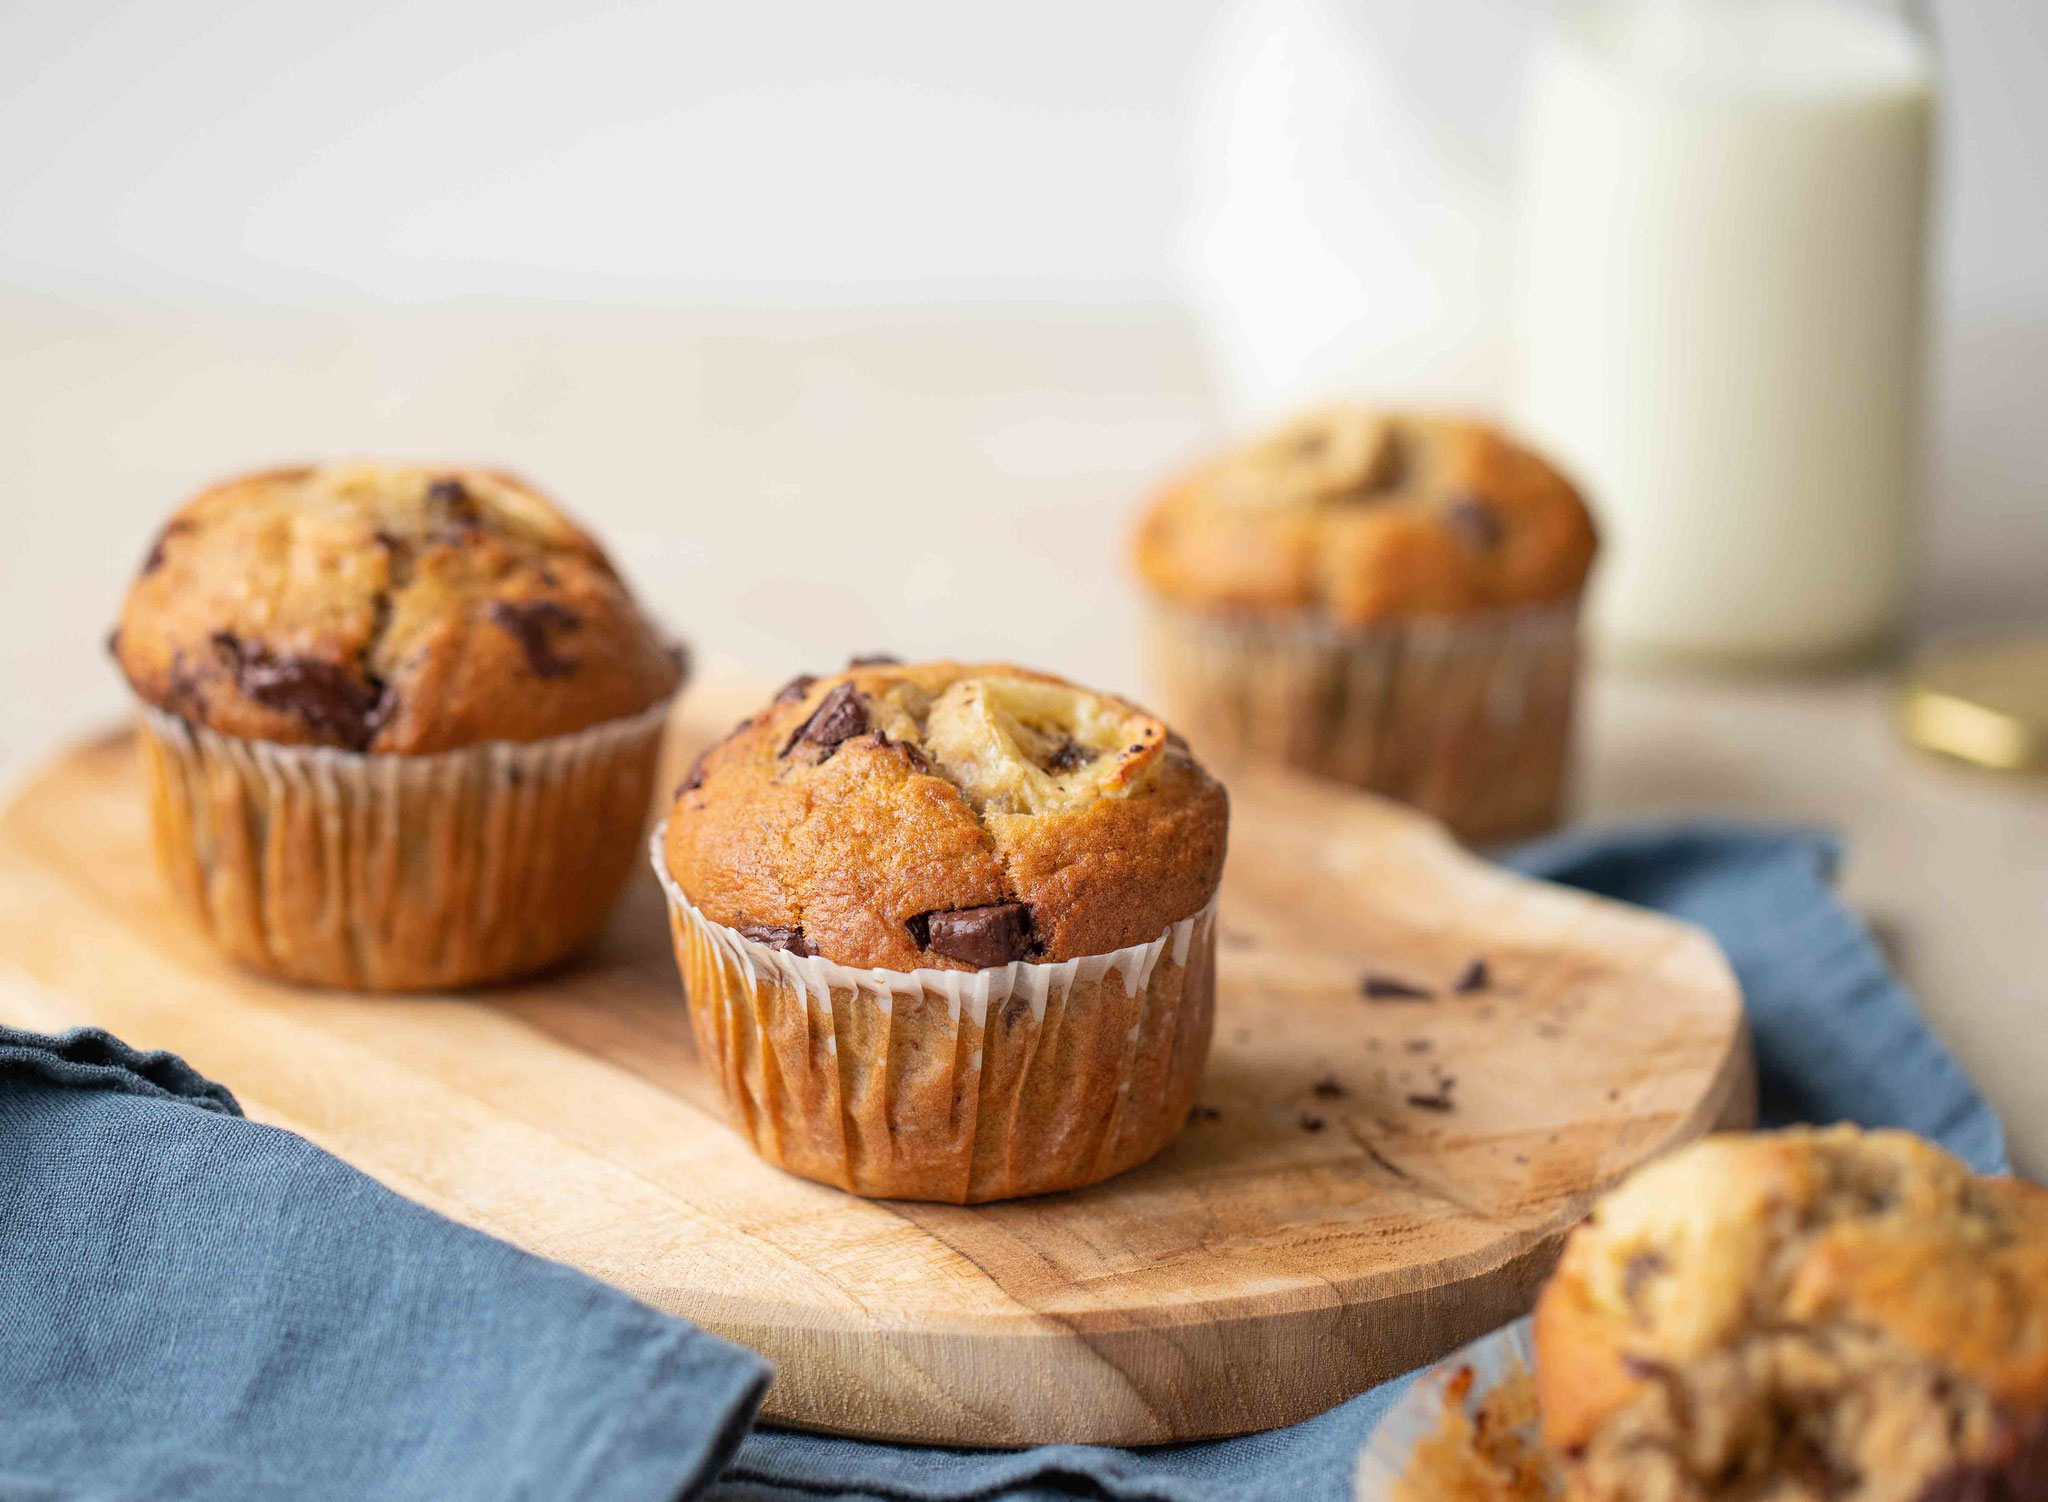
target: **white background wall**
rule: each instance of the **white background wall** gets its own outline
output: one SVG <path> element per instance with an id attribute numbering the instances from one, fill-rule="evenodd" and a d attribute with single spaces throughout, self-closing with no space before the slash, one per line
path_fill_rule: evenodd
<path id="1" fill-rule="evenodd" d="M 1042 0 L 1029 6 L 925 0 L 646 4 L 372 0 L 346 5 L 120 0 L 13 0 L 0 6 L 0 281 L 34 293 L 285 304 L 435 299 L 481 293 L 634 303 L 861 304 L 1008 299 L 1091 305 L 1171 301 L 1180 293 L 1175 240 L 1205 78 L 1234 17 L 1309 0 Z M 1946 617 L 2042 609 L 2048 542 L 2037 403 L 2048 368 L 2048 12 L 2043 0 L 1946 0 L 1936 6 L 1949 75 L 1929 576 L 1934 613 Z M 1457 167 L 1458 184 L 1412 183 L 1411 206 L 1501 190 L 1521 49 L 1547 12 L 1533 0 L 1354 0 L 1347 11 L 1353 33 L 1385 49 L 1390 93 L 1427 158 Z"/>
<path id="2" fill-rule="evenodd" d="M 598 298 L 729 297 L 811 300 L 1010 296 L 1097 300 L 1169 296 L 1185 119 L 1230 0 L 1041 0 L 1027 7 L 941 0 L 607 3 L 370 0 L 348 5 L 122 0 L 15 0 L 0 9 L 0 272 L 17 282 L 302 299 L 351 291 L 406 299 L 482 291 Z M 1962 305 L 2048 309 L 2048 10 L 2037 0 L 1947 0 L 1936 8 L 1950 76 L 1948 279 Z M 1518 50 L 1547 12 L 1537 0 L 1353 0 L 1358 29 L 1389 49 L 1407 105 L 1461 153 L 1491 166 L 1511 122 Z"/>

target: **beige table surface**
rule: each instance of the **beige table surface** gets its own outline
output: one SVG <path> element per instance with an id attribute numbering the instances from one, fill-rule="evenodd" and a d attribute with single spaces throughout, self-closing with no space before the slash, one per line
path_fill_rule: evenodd
<path id="1" fill-rule="evenodd" d="M 1132 605 L 1117 566 L 1128 505 L 1151 479 L 1197 452 L 1219 425 L 1197 342 L 1172 309 L 921 308 L 842 313 L 481 305 L 345 312 L 92 309 L 0 293 L 0 778 L 11 784 L 61 739 L 117 717 L 124 701 L 100 647 L 126 578 L 166 509 L 214 474 L 310 456 L 361 454 L 486 458 L 529 473 L 601 532 L 642 593 L 721 674 L 782 675 L 832 665 L 852 651 L 1013 656 L 1111 687 L 1140 692 Z M 2048 784 L 2005 780 L 1920 759 L 1890 734 L 1879 675 L 1790 682 L 1653 680 L 1601 672 L 1589 692 L 1579 806 L 1592 819 L 1688 811 L 1829 824 L 1847 838 L 1846 894 L 1872 921 L 1936 1025 L 2006 1116 L 2021 1169 L 2048 1173 Z"/>

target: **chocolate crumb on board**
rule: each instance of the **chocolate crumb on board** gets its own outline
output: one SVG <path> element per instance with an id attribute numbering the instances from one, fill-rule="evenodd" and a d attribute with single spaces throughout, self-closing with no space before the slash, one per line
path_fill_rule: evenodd
<path id="1" fill-rule="evenodd" d="M 1221 1113 L 1218 1109 L 1210 1105 L 1197 1103 L 1190 1111 L 1190 1119 L 1204 1121 L 1214 1121 L 1220 1119 Z"/>
<path id="2" fill-rule="evenodd" d="M 1326 1099 L 1342 1099 L 1350 1092 L 1334 1074 L 1328 1074 L 1312 1083 L 1311 1091 L 1316 1097 Z"/>
<path id="3" fill-rule="evenodd" d="M 817 951 L 809 944 L 801 926 L 765 925 L 740 925 L 737 930 L 742 936 L 769 947 L 801 957 L 813 957 Z"/>
<path id="4" fill-rule="evenodd" d="M 1299 1124 L 1302 1130 L 1311 1134 L 1320 1132 L 1325 1129 L 1326 1123 L 1323 1117 L 1317 1114 L 1304 1112 L 1299 1119 Z"/>
<path id="5" fill-rule="evenodd" d="M 1474 957 L 1453 983 L 1454 994 L 1465 995 L 1488 989 L 1491 984 L 1490 970 L 1484 957 Z"/>
<path id="6" fill-rule="evenodd" d="M 1454 1077 L 1446 1076 L 1438 1084 L 1433 1093 L 1409 1093 L 1406 1097 L 1407 1104 L 1414 1108 L 1446 1113 L 1455 1109 L 1450 1093 L 1455 1083 Z"/>
<path id="7" fill-rule="evenodd" d="M 1360 981 L 1361 994 L 1369 1000 L 1382 1001 L 1428 1001 L 1434 999 L 1434 992 L 1398 978 L 1376 973 L 1366 973 Z"/>

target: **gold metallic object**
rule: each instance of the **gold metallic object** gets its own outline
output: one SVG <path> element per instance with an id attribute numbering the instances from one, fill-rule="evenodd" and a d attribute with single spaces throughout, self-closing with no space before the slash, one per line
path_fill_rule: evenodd
<path id="1" fill-rule="evenodd" d="M 2048 627 L 1995 632 L 1980 632 L 1939 639 L 1918 653 L 1908 669 L 1898 704 L 1902 731 L 1908 740 L 1923 748 L 2000 771 L 2048 771 Z"/>

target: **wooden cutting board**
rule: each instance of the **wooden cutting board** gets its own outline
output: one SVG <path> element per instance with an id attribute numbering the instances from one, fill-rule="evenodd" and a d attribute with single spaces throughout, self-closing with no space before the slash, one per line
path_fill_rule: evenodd
<path id="1" fill-rule="evenodd" d="M 237 972 L 174 910 L 150 862 L 133 740 L 116 733 L 67 751 L 23 786 L 0 819 L 0 1020 L 40 1030 L 96 1024 L 143 1048 L 169 1048 L 232 1088 L 252 1117 L 300 1132 L 402 1193 L 755 1347 L 779 1365 L 766 1414 L 822 1431 L 978 1445 L 1073 1441 L 1150 1443 L 1235 1433 L 1302 1419 L 1524 1311 L 1568 1228 L 1598 1189 L 1652 1154 L 1753 1113 L 1753 1076 L 1735 981 L 1705 934 L 1654 915 L 1517 878 L 1465 855 L 1420 817 L 1368 797 L 1277 777 L 1233 777 L 1232 852 L 1221 905 L 1219 1026 L 1202 1104 L 1177 1142 L 1151 1164 L 1089 1190 L 979 1208 L 864 1201 L 762 1166 L 724 1122 L 713 1083 L 697 1069 L 656 884 L 640 879 L 588 960 L 532 983 L 466 995 L 390 998 L 297 990 Z M 684 757 L 731 719 L 714 707 L 679 725 L 673 752 Z M 1366 977 L 1426 991 L 1427 998 L 1363 995 Z M 1487 984 L 1453 990 L 1476 959 Z"/>

